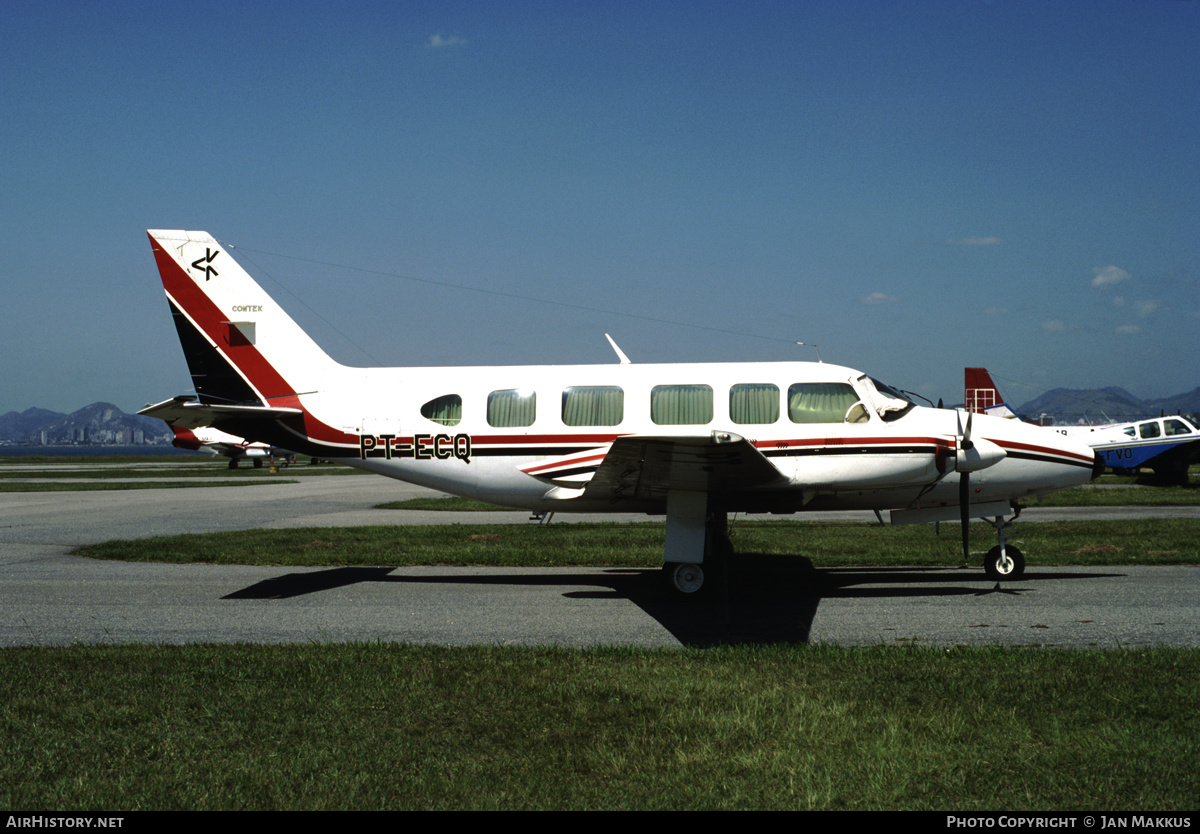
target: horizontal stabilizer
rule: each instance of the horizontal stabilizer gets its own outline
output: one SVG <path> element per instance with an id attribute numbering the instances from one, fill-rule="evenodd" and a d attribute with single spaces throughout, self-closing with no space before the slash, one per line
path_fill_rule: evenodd
<path id="1" fill-rule="evenodd" d="M 136 412 L 140 415 L 161 419 L 173 426 L 192 429 L 208 426 L 217 426 L 223 421 L 233 419 L 241 420 L 254 419 L 273 420 L 299 416 L 304 413 L 302 409 L 289 407 L 279 407 L 216 405 L 200 403 L 190 396 L 181 396 L 148 406 Z"/>

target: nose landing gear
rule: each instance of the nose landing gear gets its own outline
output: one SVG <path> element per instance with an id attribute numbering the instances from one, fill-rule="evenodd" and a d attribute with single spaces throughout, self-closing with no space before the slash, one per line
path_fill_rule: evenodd
<path id="1" fill-rule="evenodd" d="M 1019 505 L 1016 514 L 1007 522 L 1003 516 L 997 516 L 994 520 L 984 519 L 997 530 L 999 544 L 988 551 L 984 559 L 984 569 L 987 576 L 997 581 L 1005 579 L 1018 579 L 1023 576 L 1025 568 L 1024 556 L 1018 548 L 1005 542 L 1005 529 L 1010 528 L 1019 514 Z"/>

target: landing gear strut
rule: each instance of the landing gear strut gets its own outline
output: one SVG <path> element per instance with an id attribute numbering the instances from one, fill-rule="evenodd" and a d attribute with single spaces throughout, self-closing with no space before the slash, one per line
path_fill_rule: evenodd
<path id="1" fill-rule="evenodd" d="M 1023 576 L 1025 568 L 1025 561 L 1022 552 L 1016 547 L 1005 542 L 1005 530 L 1011 527 L 1013 522 L 1019 513 L 1019 507 L 1017 515 L 1013 515 L 1013 520 L 1005 521 L 1003 516 L 997 516 L 995 521 L 984 519 L 996 529 L 1000 543 L 988 552 L 984 559 L 984 569 L 987 576 L 997 581 L 1005 579 L 1018 579 Z"/>
<path id="2" fill-rule="evenodd" d="M 727 515 L 723 509 L 710 507 L 707 493 L 687 491 L 673 491 L 668 494 L 667 526 L 663 574 L 667 588 L 674 593 L 694 598 L 712 590 L 713 582 L 706 583 L 706 566 L 709 574 L 715 573 L 714 567 L 719 566 L 732 549 L 728 536 Z"/>

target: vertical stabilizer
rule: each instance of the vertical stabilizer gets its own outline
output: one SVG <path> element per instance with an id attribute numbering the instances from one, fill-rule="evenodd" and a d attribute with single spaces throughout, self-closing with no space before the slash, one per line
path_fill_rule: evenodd
<path id="1" fill-rule="evenodd" d="M 964 401 L 965 409 L 970 412 L 1012 419 L 1017 417 L 1016 413 L 1003 401 L 996 385 L 985 368 L 979 367 L 965 367 L 964 372 Z"/>
<path id="2" fill-rule="evenodd" d="M 235 261 L 225 246 L 206 232 L 152 230 L 148 233 L 198 398 L 206 404 L 270 405 L 289 404 L 297 394 L 322 390 L 338 366 Z"/>

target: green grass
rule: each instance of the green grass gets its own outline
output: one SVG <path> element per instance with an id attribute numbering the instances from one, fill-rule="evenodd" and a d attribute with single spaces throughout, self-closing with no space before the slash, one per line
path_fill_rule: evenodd
<path id="1" fill-rule="evenodd" d="M 497 511 L 530 512 L 526 510 L 518 510 L 471 499 L 454 496 L 431 496 L 383 503 L 375 505 L 375 509 L 394 510 L 442 511 L 470 511 L 474 512 Z"/>
<path id="2" fill-rule="evenodd" d="M 1092 487 L 1075 488 L 1047 495 L 1028 503 L 1032 507 L 1113 506 L 1185 506 L 1200 505 L 1200 486 L 1132 486 Z"/>
<path id="3" fill-rule="evenodd" d="M 981 811 L 1192 811 L 1200 794 L 1195 700 L 1200 650 L 1154 650 L 1108 652 L 783 646 L 692 650 L 455 648 L 361 644 L 288 646 L 82 647 L 0 651 L 0 806 L 43 812 L 192 809 L 895 809 Z"/>
<path id="4" fill-rule="evenodd" d="M 240 487 L 259 486 L 264 484 L 249 481 L 183 482 L 157 481 L 126 481 L 112 482 L 108 481 L 34 482 L 19 482 L 0 480 L 0 493 L 58 492 L 109 491 L 180 488 L 223 487 Z M 294 479 L 281 478 L 277 480 L 266 481 L 266 485 L 289 483 L 299 483 Z"/>
<path id="5" fill-rule="evenodd" d="M 82 548 L 76 553 L 94 558 L 179 563 L 243 564 L 308 566 L 331 565 L 655 566 L 661 564 L 664 532 L 661 522 L 632 523 L 583 523 L 488 525 L 393 526 L 242 531 L 113 541 Z M 957 565 L 962 563 L 959 525 L 943 525 L 939 537 L 931 525 L 882 526 L 862 523 L 783 521 L 734 521 L 730 536 L 738 553 L 786 554 L 811 559 L 816 566 L 877 565 Z M 1020 523 L 1008 536 L 1024 553 L 1029 565 L 1133 565 L 1200 564 L 1200 520 L 1193 519 Z M 972 524 L 973 550 L 981 552 L 994 545 L 995 533 L 985 524 Z"/>

